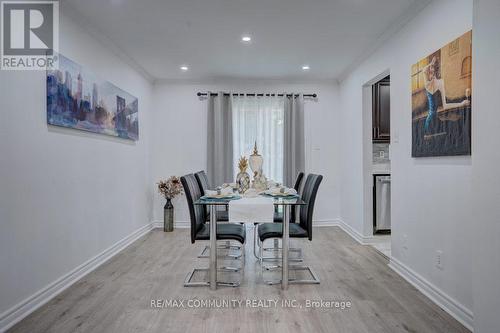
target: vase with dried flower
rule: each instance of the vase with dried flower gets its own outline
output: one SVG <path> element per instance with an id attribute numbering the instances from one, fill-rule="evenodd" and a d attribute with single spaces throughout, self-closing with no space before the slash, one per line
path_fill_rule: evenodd
<path id="1" fill-rule="evenodd" d="M 172 199 L 179 195 L 183 193 L 182 185 L 179 178 L 175 176 L 172 176 L 166 180 L 160 180 L 157 184 L 159 193 L 164 196 L 167 201 L 164 207 L 164 231 L 169 232 L 173 231 L 174 223 L 174 207 L 172 203 Z"/>
<path id="2" fill-rule="evenodd" d="M 248 173 L 246 171 L 248 167 L 248 160 L 246 157 L 242 156 L 239 160 L 238 166 L 240 171 L 237 176 L 236 181 L 237 186 L 238 184 L 238 192 L 241 194 L 248 190 L 250 186 L 250 177 Z"/>

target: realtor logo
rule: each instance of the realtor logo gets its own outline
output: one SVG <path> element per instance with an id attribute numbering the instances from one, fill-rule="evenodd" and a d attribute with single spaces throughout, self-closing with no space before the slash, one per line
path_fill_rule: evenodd
<path id="1" fill-rule="evenodd" d="M 59 28 L 59 5 L 58 1 L 1 1 L 1 69 L 6 70 L 40 70 L 57 69 L 58 36 Z"/>

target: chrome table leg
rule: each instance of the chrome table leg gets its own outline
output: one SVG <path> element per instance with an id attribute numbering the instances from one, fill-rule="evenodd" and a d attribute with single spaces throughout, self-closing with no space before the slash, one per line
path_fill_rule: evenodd
<path id="1" fill-rule="evenodd" d="M 217 250 L 216 219 L 216 205 L 210 205 L 210 245 L 210 249 L 209 270 L 210 268 L 209 276 L 210 290 L 217 290 Z"/>
<path id="2" fill-rule="evenodd" d="M 290 205 L 284 205 L 283 223 L 282 248 L 282 290 L 288 290 L 289 274 L 288 266 L 289 246 L 289 225 Z"/>
<path id="3" fill-rule="evenodd" d="M 254 255 L 256 259 L 260 259 L 259 255 L 257 253 L 258 241 L 257 237 L 259 236 L 257 235 L 258 229 L 258 225 L 256 224 L 254 224 L 254 245 L 253 243 L 254 251 Z"/>

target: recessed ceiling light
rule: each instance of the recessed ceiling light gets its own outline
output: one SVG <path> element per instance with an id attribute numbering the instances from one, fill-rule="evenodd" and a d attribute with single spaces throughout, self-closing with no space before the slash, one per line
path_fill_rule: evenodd
<path id="1" fill-rule="evenodd" d="M 185 66 L 181 66 L 180 69 L 183 71 L 188 71 L 189 69 L 189 67 L 184 65 Z"/>
<path id="2" fill-rule="evenodd" d="M 252 39 L 251 36 L 247 35 L 245 35 L 241 37 L 241 41 L 247 43 L 251 42 Z"/>
<path id="3" fill-rule="evenodd" d="M 303 65 L 302 68 L 302 70 L 306 71 L 310 69 L 310 66 L 308 65 Z"/>

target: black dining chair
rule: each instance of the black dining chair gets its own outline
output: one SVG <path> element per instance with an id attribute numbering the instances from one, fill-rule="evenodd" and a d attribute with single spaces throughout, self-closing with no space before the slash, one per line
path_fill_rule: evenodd
<path id="1" fill-rule="evenodd" d="M 304 176 L 304 172 L 299 172 L 296 178 L 296 180 L 293 188 L 298 192 L 296 193 L 300 193 L 300 189 Z M 274 216 L 274 222 L 283 222 L 283 212 L 281 212 L 275 211 Z M 292 209 L 290 216 L 292 222 L 295 222 L 296 218 L 296 210 Z"/>
<path id="2" fill-rule="evenodd" d="M 188 205 L 190 215 L 191 241 L 193 244 L 197 241 L 206 240 L 210 240 L 209 225 L 205 223 L 206 219 L 206 214 L 205 207 L 201 205 L 195 205 L 195 203 L 202 195 L 198 182 L 193 174 L 189 174 L 181 177 L 181 182 L 183 186 Z M 244 225 L 229 223 L 224 224 L 217 224 L 216 239 L 219 240 L 236 241 L 243 245 L 244 245 L 246 238 L 246 231 Z M 199 269 L 195 268 L 187 275 L 184 285 L 187 286 L 193 286 L 208 285 L 208 282 L 190 282 L 196 271 L 206 271 L 209 269 Z M 239 271 L 239 268 L 227 267 L 223 267 L 218 270 L 233 271 Z M 233 286 L 239 285 L 239 283 L 225 283 L 221 282 L 220 284 L 225 284 Z M 243 248 L 240 256 L 242 256 L 244 252 L 244 248 Z"/>
<path id="3" fill-rule="evenodd" d="M 202 170 L 195 173 L 195 176 L 201 190 L 203 196 L 206 194 L 206 190 L 211 188 L 210 187 L 208 177 L 205 171 L 203 170 Z M 217 221 L 220 222 L 225 222 L 229 221 L 228 211 L 224 208 L 223 210 L 217 210 L 216 215 L 217 213 Z M 206 212 L 207 220 L 209 219 L 208 208 L 208 206 Z"/>
<path id="4" fill-rule="evenodd" d="M 295 181 L 294 188 L 300 196 L 300 191 L 302 182 L 304 177 L 304 172 L 299 172 L 297 176 Z M 257 238 L 257 227 L 258 223 L 254 223 L 254 256 L 258 259 L 260 259 L 257 249 L 258 245 Z M 276 223 L 283 223 L 283 213 L 275 209 L 273 221 Z M 300 248 L 290 248 L 290 252 L 298 252 L 298 256 L 295 258 L 290 259 L 298 262 L 302 260 L 302 254 Z M 290 213 L 290 222 L 295 224 L 296 220 L 296 207 L 293 207 Z M 276 246 L 265 248 L 262 250 L 267 251 L 272 251 L 276 252 L 281 249 L 275 244 Z M 264 258 L 267 260 L 278 260 L 281 258 L 276 255 L 272 257 Z"/>
<path id="5" fill-rule="evenodd" d="M 305 205 L 300 206 L 299 211 L 298 223 L 289 223 L 289 238 L 306 238 L 312 241 L 312 230 L 314 206 L 318 190 L 323 178 L 323 175 L 309 174 L 302 190 L 301 198 L 305 203 Z M 258 226 L 258 241 L 260 241 L 260 262 L 262 270 L 263 268 L 263 245 L 266 240 L 271 239 L 281 239 L 283 234 L 282 229 L 283 227 L 281 223 L 266 223 Z M 309 271 L 313 278 L 306 280 L 294 280 L 293 283 L 319 283 L 319 280 L 309 266 L 297 266 L 290 266 L 290 269 L 301 270 L 309 270 Z M 271 269 L 277 267 L 279 266 L 272 266 Z"/>
<path id="6" fill-rule="evenodd" d="M 207 174 L 206 173 L 204 170 L 201 170 L 197 172 L 196 171 L 195 176 L 197 181 L 202 192 L 202 195 L 205 195 L 205 191 L 208 189 L 210 189 L 210 185 Z"/>
<path id="7" fill-rule="evenodd" d="M 201 190 L 202 195 L 206 195 L 206 190 L 210 188 L 208 177 L 205 171 L 201 170 L 194 174 Z M 224 207 L 217 207 L 216 214 L 217 218 L 217 222 L 229 222 L 229 217 L 228 210 Z M 231 241 L 226 241 L 224 245 L 218 245 L 218 249 L 234 249 L 238 250 L 242 247 L 236 244 L 231 244 Z M 208 251 L 210 247 L 207 245 L 202 251 L 199 257 L 204 258 L 209 257 Z M 209 214 L 209 208 L 207 205 L 206 210 L 206 221 L 208 222 L 210 217 Z"/>

